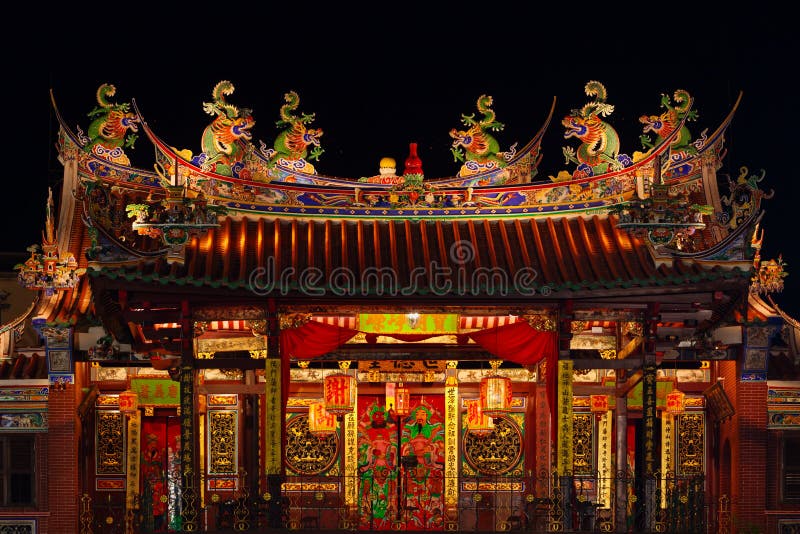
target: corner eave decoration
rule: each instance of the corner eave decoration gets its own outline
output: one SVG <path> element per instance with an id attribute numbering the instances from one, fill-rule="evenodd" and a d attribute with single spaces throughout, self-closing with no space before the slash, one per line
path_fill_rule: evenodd
<path id="1" fill-rule="evenodd" d="M 31 255 L 24 263 L 15 265 L 15 269 L 19 270 L 18 281 L 24 288 L 37 291 L 42 290 L 46 295 L 51 296 L 56 292 L 75 288 L 80 280 L 80 276 L 85 272 L 85 268 L 78 268 L 78 264 L 73 254 L 69 253 L 59 254 L 57 242 L 57 235 L 53 218 L 54 203 L 51 189 L 49 189 L 48 200 L 46 206 L 46 225 L 43 234 L 41 252 L 37 243 L 27 248 Z"/>
<path id="2" fill-rule="evenodd" d="M 753 273 L 751 279 L 750 294 L 764 294 L 782 292 L 784 287 L 783 279 L 789 274 L 785 270 L 786 264 L 780 254 L 777 260 L 773 259 L 762 262 L 760 252 L 763 240 L 763 230 L 759 231 L 759 226 L 757 223 L 751 241 L 751 246 L 755 251 L 753 263 Z"/>

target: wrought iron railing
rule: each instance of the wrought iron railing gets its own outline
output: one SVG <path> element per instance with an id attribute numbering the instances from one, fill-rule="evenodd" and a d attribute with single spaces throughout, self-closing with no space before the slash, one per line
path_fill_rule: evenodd
<path id="1" fill-rule="evenodd" d="M 412 474 L 406 474 L 384 487 L 365 477 L 348 478 L 341 476 L 294 476 L 285 478 L 282 495 L 256 494 L 240 489 L 218 498 L 208 494 L 198 520 L 199 532 L 264 532 L 268 529 L 345 531 L 392 530 L 412 531 L 417 530 L 487 532 L 598 532 L 723 533 L 730 529 L 726 505 L 711 515 L 705 497 L 705 479 L 700 476 L 635 477 L 628 473 L 618 473 L 612 477 L 535 474 L 524 476 L 480 476 L 430 482 L 424 498 L 410 493 Z M 126 514 L 123 501 L 113 502 L 107 498 L 92 502 L 84 496 L 83 503 L 87 534 L 123 532 Z M 134 532 L 171 532 L 163 519 L 148 517 L 152 508 L 140 505 L 133 515 Z M 444 493 L 436 493 L 444 487 L 457 488 L 457 502 L 445 503 Z M 345 488 L 356 488 L 356 502 L 347 502 Z M 280 499 L 280 506 L 271 506 L 271 499 Z M 149 492 L 146 488 L 141 497 L 145 500 Z"/>

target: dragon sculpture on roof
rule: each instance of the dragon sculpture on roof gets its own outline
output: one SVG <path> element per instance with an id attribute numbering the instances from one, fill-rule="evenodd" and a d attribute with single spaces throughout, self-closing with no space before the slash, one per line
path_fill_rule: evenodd
<path id="1" fill-rule="evenodd" d="M 662 94 L 661 106 L 665 110 L 659 115 L 642 115 L 638 121 L 644 125 L 643 133 L 640 138 L 643 148 L 648 150 L 659 144 L 678 128 L 681 123 L 684 123 L 670 145 L 670 151 L 673 157 L 683 157 L 697 154 L 697 147 L 692 143 L 691 134 L 685 122 L 697 120 L 697 112 L 691 108 L 692 98 L 686 90 L 678 89 L 673 94 L 675 105 L 671 105 L 670 95 Z M 651 139 L 649 132 L 653 132 L 656 136 L 655 140 Z"/>
<path id="2" fill-rule="evenodd" d="M 294 112 L 299 106 L 299 95 L 294 91 L 290 91 L 284 95 L 285 104 L 280 107 L 280 119 L 276 122 L 276 126 L 283 129 L 277 137 L 271 149 L 266 149 L 262 146 L 261 152 L 270 161 L 295 170 L 312 174 L 317 174 L 313 166 L 305 159 L 318 161 L 324 150 L 320 144 L 320 139 L 323 134 L 323 130 L 316 128 L 307 128 L 307 124 L 311 123 L 315 117 L 315 113 L 304 113 L 297 117 Z M 313 147 L 309 154 L 308 147 Z"/>
<path id="3" fill-rule="evenodd" d="M 493 101 L 493 97 L 488 95 L 481 95 L 477 101 L 477 110 L 484 115 L 480 120 L 475 120 L 475 113 L 462 115 L 461 121 L 469 129 L 465 130 L 451 129 L 449 134 L 453 139 L 451 150 L 456 162 L 465 162 L 457 176 L 463 177 L 493 169 L 505 167 L 514 154 L 514 150 L 507 152 L 501 152 L 498 142 L 489 131 L 499 131 L 504 128 L 504 124 L 496 120 L 496 114 L 491 108 Z"/>
<path id="4" fill-rule="evenodd" d="M 138 117 L 131 112 L 129 103 L 114 104 L 108 100 L 116 94 L 116 86 L 105 83 L 98 88 L 96 95 L 98 106 L 88 113 L 89 117 L 93 119 L 88 128 L 85 149 L 100 158 L 123 165 L 130 165 L 130 160 L 124 152 L 123 147 L 133 148 L 137 138 L 138 124 Z"/>
<path id="5" fill-rule="evenodd" d="M 614 106 L 606 103 L 607 93 L 605 86 L 597 81 L 589 81 L 585 86 L 585 94 L 596 99 L 579 109 L 574 109 L 562 119 L 562 124 L 566 129 L 564 138 L 576 137 L 582 142 L 577 151 L 571 147 L 562 147 L 566 163 L 576 163 L 577 167 L 573 174 L 573 178 L 592 176 L 621 169 L 633 163 L 627 155 L 619 153 L 620 147 L 619 135 L 613 127 L 601 118 L 609 116 L 614 110 Z"/>
<path id="6" fill-rule="evenodd" d="M 223 80 L 216 84 L 212 92 L 213 102 L 203 102 L 203 110 L 216 118 L 206 127 L 202 135 L 201 144 L 202 152 L 191 161 L 205 170 L 228 176 L 239 177 L 239 173 L 245 166 L 245 157 L 251 149 L 251 128 L 256 124 L 250 109 L 241 109 L 227 102 L 225 97 L 231 95 L 235 89 L 231 81 Z"/>

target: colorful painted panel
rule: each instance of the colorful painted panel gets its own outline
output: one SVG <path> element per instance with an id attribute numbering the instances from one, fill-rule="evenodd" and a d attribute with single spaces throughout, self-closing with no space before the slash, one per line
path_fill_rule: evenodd
<path id="1" fill-rule="evenodd" d="M 359 314 L 359 329 L 364 332 L 371 333 L 396 334 L 449 334 L 458 333 L 458 314 Z"/>
<path id="2" fill-rule="evenodd" d="M 138 396 L 140 406 L 144 405 L 179 406 L 179 384 L 171 379 L 151 378 L 136 378 L 131 380 L 131 384 L 130 389 L 136 392 Z"/>
<path id="3" fill-rule="evenodd" d="M 177 417 L 156 417 L 142 419 L 142 452 L 140 469 L 142 489 L 141 493 L 142 497 L 152 503 L 152 518 L 147 517 L 143 520 L 148 523 L 152 519 L 153 531 L 180 530 L 181 475 L 180 464 L 181 458 L 180 423 Z"/>
<path id="4" fill-rule="evenodd" d="M 19 432 L 20 431 L 46 431 L 48 428 L 48 420 L 46 412 L 32 412 L 28 413 L 0 413 L 0 432 L 11 431 Z"/>
<path id="5" fill-rule="evenodd" d="M 95 484 L 96 490 L 101 491 L 124 491 L 125 487 L 125 479 L 96 479 Z"/>
<path id="6" fill-rule="evenodd" d="M 785 385 L 780 385 L 773 382 L 769 384 L 767 398 L 767 409 L 768 413 L 767 426 L 772 429 L 800 429 L 800 388 L 795 386 Z"/>
<path id="7" fill-rule="evenodd" d="M 409 415 L 400 418 L 386 410 L 384 396 L 360 396 L 358 406 L 358 469 L 361 481 L 359 490 L 361 511 L 361 530 L 390 530 L 397 524 L 416 530 L 443 529 L 443 502 L 445 452 L 444 397 L 440 395 L 412 396 Z"/>

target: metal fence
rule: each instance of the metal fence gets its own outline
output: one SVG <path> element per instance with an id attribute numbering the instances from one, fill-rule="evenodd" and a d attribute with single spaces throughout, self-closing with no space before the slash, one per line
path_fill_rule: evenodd
<path id="1" fill-rule="evenodd" d="M 397 479 L 399 491 L 392 494 L 380 493 L 368 479 L 318 476 L 285 478 L 282 495 L 273 497 L 266 493 L 254 495 L 243 488 L 216 498 L 208 493 L 197 522 L 200 532 L 264 532 L 278 528 L 290 530 L 362 531 L 379 530 L 487 532 L 633 532 L 692 533 L 723 532 L 727 530 L 725 515 L 710 512 L 706 502 L 703 477 L 657 476 L 644 478 L 621 472 L 611 477 L 538 474 L 512 477 L 462 477 L 444 486 L 457 488 L 457 502 L 423 511 L 403 490 L 411 481 Z M 81 534 L 121 533 L 127 516 L 135 532 L 172 532 L 164 518 L 153 517 L 150 506 L 141 506 L 132 512 L 107 500 L 95 502 L 82 496 Z M 355 488 L 356 502 L 345 502 L 345 488 Z M 381 503 L 382 499 L 396 499 L 396 503 Z M 281 499 L 278 507 L 272 499 Z M 142 499 L 149 495 L 145 488 Z"/>

